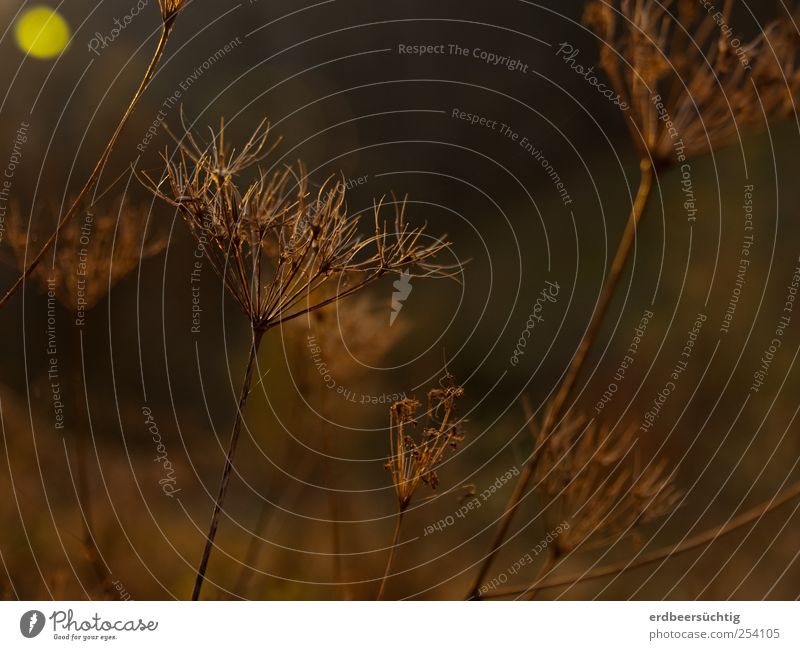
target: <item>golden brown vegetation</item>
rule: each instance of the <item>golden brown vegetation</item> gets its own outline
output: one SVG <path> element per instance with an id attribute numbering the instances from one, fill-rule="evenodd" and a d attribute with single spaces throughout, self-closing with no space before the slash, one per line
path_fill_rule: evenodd
<path id="1" fill-rule="evenodd" d="M 257 354 L 264 333 L 277 326 L 340 301 L 385 276 L 404 272 L 413 277 L 450 277 L 455 269 L 432 263 L 432 259 L 450 246 L 445 240 L 428 238 L 424 227 L 412 228 L 405 221 L 405 204 L 396 202 L 393 223 L 381 221 L 382 199 L 374 207 L 374 229 L 368 237 L 359 234 L 359 217 L 347 216 L 344 181 L 328 179 L 316 193 L 310 192 L 307 170 L 302 163 L 270 173 L 258 169 L 253 180 L 241 178 L 270 152 L 266 147 L 269 128 L 264 120 L 240 149 L 230 146 L 225 137 L 225 125 L 223 120 L 208 144 L 200 144 L 198 138 L 185 127 L 175 161 L 165 154 L 165 179 L 157 182 L 146 176 L 151 191 L 159 198 L 178 209 L 218 275 L 250 321 L 253 338 L 238 407 L 218 494 L 192 598 L 198 600 L 211 554 L 230 477 Z"/>
<path id="2" fill-rule="evenodd" d="M 621 279 L 658 173 L 666 173 L 675 163 L 675 145 L 665 114 L 685 144 L 685 156 L 697 156 L 735 141 L 742 133 L 763 127 L 765 120 L 790 115 L 800 86 L 796 32 L 788 21 L 775 22 L 745 47 L 746 66 L 711 18 L 693 3 L 679 1 L 616 0 L 589 2 L 584 19 L 599 38 L 601 63 L 619 96 L 633 109 L 628 124 L 642 174 L 624 231 L 588 328 L 539 424 L 528 410 L 527 417 L 535 442 L 467 596 L 477 598 L 523 500 L 536 491 L 541 498 L 547 527 L 568 519 L 573 524 L 549 547 L 549 557 L 534 581 L 496 591 L 491 597 L 531 595 L 538 590 L 616 574 L 696 549 L 751 523 L 800 494 L 800 483 L 718 527 L 690 537 L 678 545 L 653 551 L 632 562 L 615 563 L 580 575 L 550 577 L 567 556 L 642 534 L 642 525 L 674 512 L 682 498 L 665 458 L 642 459 L 634 429 L 587 419 L 572 398 Z M 270 152 L 268 126 L 263 121 L 240 148 L 231 146 L 223 121 L 207 143 L 187 128 L 176 137 L 177 152 L 165 154 L 163 178 L 144 177 L 154 195 L 179 212 L 225 287 L 249 321 L 252 337 L 239 399 L 205 544 L 196 572 L 192 598 L 199 599 L 223 510 L 262 336 L 276 326 L 307 324 L 332 348 L 349 329 L 355 342 L 378 358 L 402 330 L 377 335 L 379 317 L 365 297 L 338 304 L 385 276 L 404 274 L 417 278 L 451 277 L 459 270 L 440 263 L 451 243 L 407 222 L 405 201 L 376 200 L 370 225 L 348 214 L 344 180 L 331 177 L 316 191 L 303 162 L 265 171 L 261 166 Z M 465 392 L 448 372 L 427 395 L 425 408 L 414 398 L 397 401 L 389 406 L 389 470 L 397 504 L 394 533 L 377 597 L 384 595 L 401 535 L 403 516 L 423 484 L 435 490 L 446 453 L 464 439 L 457 407 Z M 51 285 L 63 306 L 77 312 L 77 257 L 82 224 L 75 219 L 99 177 L 120 134 L 155 71 L 184 0 L 158 0 L 164 30 L 144 78 L 90 176 L 36 256 L 29 260 L 29 248 L 36 242 L 18 217 L 8 222 L 8 239 L 23 275 L 0 302 L 1 308 L 30 276 L 45 290 Z M 124 205 L 95 217 L 86 277 L 85 308 L 93 309 L 113 286 L 147 257 L 163 249 L 163 239 L 148 235 L 146 213 Z M 82 486 L 86 552 L 102 584 L 108 577 L 98 562 L 87 490 Z M 58 238 L 52 266 L 39 264 Z M 340 512 L 331 489 L 330 518 L 336 523 Z M 723 18 L 730 21 L 733 1 L 725 0 Z M 338 534 L 334 522 L 333 545 L 338 559 Z"/>

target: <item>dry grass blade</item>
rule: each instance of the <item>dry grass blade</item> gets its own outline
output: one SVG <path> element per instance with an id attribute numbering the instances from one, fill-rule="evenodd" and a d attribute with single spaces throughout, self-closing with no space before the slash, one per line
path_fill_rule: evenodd
<path id="1" fill-rule="evenodd" d="M 399 322 L 387 329 L 387 314 L 385 306 L 379 309 L 372 295 L 360 294 L 348 300 L 345 309 L 334 303 L 291 322 L 282 332 L 289 343 L 288 348 L 294 350 L 304 371 L 294 378 L 300 393 L 310 400 L 316 387 L 318 394 L 318 404 L 313 409 L 324 421 L 329 415 L 327 395 L 333 392 L 320 380 L 317 367 L 308 363 L 308 354 L 320 355 L 326 367 L 336 378 L 340 385 L 367 370 L 368 366 L 378 362 L 408 331 L 407 321 Z M 331 448 L 335 440 L 325 422 L 316 427 L 320 436 L 322 456 L 320 460 L 327 490 L 331 525 L 333 575 L 340 595 L 346 600 L 350 599 L 350 586 L 347 582 L 340 541 L 342 537 L 340 522 L 342 510 Z"/>
<path id="2" fill-rule="evenodd" d="M 641 179 L 628 221 L 591 320 L 541 426 L 541 438 L 546 441 L 568 410 L 568 401 L 602 325 L 635 241 L 637 227 L 649 199 L 657 171 L 672 166 L 676 160 L 675 137 L 681 139 L 682 155 L 688 158 L 727 144 L 738 137 L 743 130 L 763 127 L 763 117 L 780 117 L 791 113 L 800 83 L 800 71 L 797 64 L 796 30 L 790 20 L 773 23 L 743 49 L 750 67 L 744 67 L 710 13 L 702 11 L 690 0 L 666 0 L 657 3 L 646 0 L 592 0 L 587 6 L 583 20 L 599 35 L 601 63 L 619 97 L 631 107 L 632 120 L 626 120 L 640 159 Z M 526 496 L 535 471 L 536 456 L 524 468 L 472 586 L 471 597 L 477 597 L 481 585 L 508 532 L 520 504 Z M 721 17 L 728 23 L 734 2 L 726 0 Z"/>
<path id="3" fill-rule="evenodd" d="M 31 275 L 41 292 L 48 295 L 48 311 L 55 308 L 49 304 L 52 297 L 82 322 L 119 281 L 139 265 L 143 259 L 161 251 L 166 243 L 165 238 L 147 232 L 147 210 L 130 207 L 122 197 L 114 207 L 85 213 L 82 221 L 69 221 L 61 231 L 58 248 L 54 251 L 51 264 L 36 266 Z M 72 365 L 76 417 L 74 437 L 78 500 L 83 520 L 83 542 L 85 555 L 106 595 L 116 596 L 109 573 L 97 546 L 92 520 L 92 492 L 89 484 L 88 439 L 89 425 L 84 396 L 83 355 L 82 333 L 77 325 L 70 329 L 74 357 Z M 12 211 L 6 223 L 6 238 L 13 257 L 9 261 L 24 269 L 28 247 L 38 241 L 38 233 L 32 232 L 17 211 Z M 47 224 L 48 232 L 53 224 Z"/>

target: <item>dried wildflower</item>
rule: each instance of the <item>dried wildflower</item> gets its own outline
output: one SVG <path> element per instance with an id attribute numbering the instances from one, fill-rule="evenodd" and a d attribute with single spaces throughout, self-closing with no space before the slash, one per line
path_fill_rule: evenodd
<path id="1" fill-rule="evenodd" d="M 381 200 L 374 207 L 374 233 L 363 237 L 358 233 L 359 219 L 347 217 L 344 181 L 327 180 L 315 195 L 310 192 L 307 170 L 302 162 L 270 174 L 258 169 L 249 185 L 243 185 L 241 175 L 266 157 L 269 126 L 262 122 L 239 151 L 226 143 L 223 120 L 208 145 L 202 145 L 184 124 L 184 135 L 178 142 L 177 161 L 165 156 L 166 175 L 160 184 L 145 176 L 153 194 L 177 208 L 205 252 L 207 258 L 251 323 L 253 336 L 239 402 L 206 543 L 198 569 L 192 600 L 199 599 L 226 494 L 260 343 L 267 330 L 334 303 L 353 294 L 387 274 L 414 273 L 416 277 L 449 276 L 454 270 L 432 264 L 430 260 L 450 245 L 438 238 L 424 245 L 425 228 L 412 229 L 405 221 L 403 204 L 396 203 L 393 228 L 380 222 Z"/>
<path id="2" fill-rule="evenodd" d="M 584 19 L 600 38 L 601 64 L 621 98 L 630 106 L 635 128 L 629 124 L 633 138 L 643 158 L 652 155 L 657 166 L 668 166 L 674 163 L 679 144 L 687 158 L 735 141 L 745 131 L 764 127 L 764 116 L 778 118 L 793 114 L 795 97 L 800 89 L 800 70 L 798 66 L 798 34 L 790 18 L 770 23 L 757 38 L 735 49 L 730 31 L 720 29 L 712 12 L 703 11 L 694 0 L 592 0 L 586 8 Z M 727 0 L 718 18 L 725 26 L 729 25 L 733 2 Z"/>
<path id="3" fill-rule="evenodd" d="M 630 427 L 617 434 L 604 425 L 580 417 L 572 418 L 553 432 L 546 441 L 539 441 L 541 448 L 537 471 L 540 492 L 547 505 L 549 524 L 554 526 L 568 520 L 570 525 L 554 543 L 557 554 L 564 554 L 593 539 L 592 544 L 601 545 L 618 536 L 634 532 L 637 527 L 672 512 L 680 497 L 665 462 L 652 463 L 642 470 L 638 468 L 636 445 L 636 427 Z"/>
<path id="4" fill-rule="evenodd" d="M 390 461 L 384 466 L 391 471 L 400 511 L 404 511 L 410 503 L 417 488 L 424 482 L 434 489 L 438 486 L 438 476 L 436 470 L 448 448 L 455 448 L 463 438 L 461 431 L 462 421 L 455 416 L 456 401 L 463 396 L 463 388 L 456 385 L 448 372 L 440 379 L 441 386 L 428 392 L 427 401 L 426 422 L 418 442 L 408 431 L 418 423 L 416 415 L 421 405 L 416 399 L 406 399 L 393 403 L 390 408 Z"/>
<path id="5" fill-rule="evenodd" d="M 390 406 L 390 457 L 385 466 L 391 473 L 398 504 L 394 533 L 386 566 L 377 595 L 378 601 L 382 598 L 388 581 L 396 549 L 399 542 L 403 516 L 420 484 L 425 483 L 435 490 L 438 485 L 437 469 L 449 447 L 455 449 L 464 436 L 461 431 L 463 420 L 456 417 L 456 403 L 464 394 L 463 388 L 455 384 L 451 373 L 447 372 L 440 380 L 440 386 L 428 392 L 425 425 L 418 442 L 408 430 L 418 424 L 417 413 L 421 405 L 416 399 L 406 399 L 395 402 Z"/>
<path id="6" fill-rule="evenodd" d="M 303 163 L 268 174 L 259 170 L 253 183 L 241 190 L 237 183 L 241 173 L 263 159 L 269 130 L 263 122 L 239 152 L 226 146 L 223 122 L 209 146 L 201 146 L 190 132 L 179 144 L 178 162 L 167 161 L 165 184 L 148 183 L 156 195 L 179 209 L 195 237 L 203 244 L 207 256 L 229 291 L 248 316 L 255 330 L 263 331 L 348 296 L 384 275 L 409 271 L 417 277 L 446 276 L 449 270 L 428 261 L 450 245 L 438 238 L 424 245 L 425 228 L 411 228 L 404 218 L 404 203 L 395 203 L 395 219 L 391 227 L 380 220 L 383 201 L 375 203 L 373 234 L 363 237 L 358 234 L 359 218 L 346 216 L 344 181 L 329 180 L 314 194 L 310 193 L 308 174 Z M 311 303 L 310 298 L 327 292 L 330 296 Z M 353 280 L 346 286 L 342 278 Z"/>
<path id="7" fill-rule="evenodd" d="M 58 301 L 66 308 L 74 312 L 92 310 L 117 283 L 139 265 L 142 260 L 158 253 L 165 247 L 166 239 L 148 231 L 148 210 L 141 208 L 133 207 L 121 199 L 116 207 L 99 210 L 95 208 L 84 213 L 83 219 L 70 221 L 62 231 L 51 264 L 37 266 L 32 275 L 43 291 L 53 290 Z M 40 233 L 29 231 L 19 214 L 13 213 L 8 222 L 7 239 L 19 266 L 25 269 L 26 257 L 31 245 L 37 242 Z M 47 226 L 46 231 L 51 233 L 52 227 Z"/>

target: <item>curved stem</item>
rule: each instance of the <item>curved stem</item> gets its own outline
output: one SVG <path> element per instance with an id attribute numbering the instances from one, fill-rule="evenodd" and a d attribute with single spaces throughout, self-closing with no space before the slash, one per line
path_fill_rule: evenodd
<path id="1" fill-rule="evenodd" d="M 389 556 L 383 578 L 377 595 L 376 600 L 381 600 L 383 596 L 393 561 L 396 547 L 399 541 L 401 528 L 403 517 L 403 511 L 401 508 L 398 512 L 393 538 L 391 544 Z"/>
<path id="2" fill-rule="evenodd" d="M 585 333 L 572 360 L 558 391 L 548 407 L 539 435 L 540 442 L 546 440 L 563 414 L 564 407 L 579 377 L 592 346 L 599 332 L 622 275 L 636 236 L 637 226 L 643 214 L 652 189 L 654 170 L 649 160 L 643 160 L 640 165 L 641 173 L 638 190 L 624 231 L 595 310 Z M 536 449 L 521 472 L 517 483 L 498 525 L 497 530 L 471 589 L 471 597 L 477 597 L 481 586 L 501 545 L 507 534 L 515 514 L 527 491 L 530 482 L 534 474 L 539 455 Z"/>
<path id="3" fill-rule="evenodd" d="M 160 60 L 165 50 L 167 42 L 172 31 L 175 15 L 163 22 L 162 29 L 158 44 L 143 78 L 138 88 L 96 164 L 91 174 L 78 195 L 59 222 L 54 232 L 27 266 L 17 280 L 0 300 L 0 308 L 4 307 L 23 285 L 26 280 L 36 268 L 47 253 L 53 246 L 63 230 L 76 213 L 96 184 L 124 128 L 154 75 Z"/>
<path id="4" fill-rule="evenodd" d="M 580 573 L 549 579 L 541 579 L 526 587 L 509 587 L 479 598 L 492 598 L 514 596 L 526 593 L 531 589 L 543 589 L 575 585 L 582 582 L 618 575 L 637 568 L 674 557 L 705 546 L 752 523 L 757 523 L 763 516 L 800 496 L 800 480 L 772 499 L 762 503 L 744 512 L 726 523 L 698 534 L 676 545 L 656 550 L 633 561 L 623 561 L 609 564 L 588 572 Z"/>
<path id="5" fill-rule="evenodd" d="M 201 591 L 217 531 L 221 512 L 232 472 L 234 456 L 236 451 L 243 421 L 243 413 L 249 394 L 258 352 L 263 335 L 263 331 L 254 329 L 251 346 L 244 378 L 223 471 L 202 557 L 198 567 L 196 579 L 192 596 L 192 600 L 198 600 Z"/>

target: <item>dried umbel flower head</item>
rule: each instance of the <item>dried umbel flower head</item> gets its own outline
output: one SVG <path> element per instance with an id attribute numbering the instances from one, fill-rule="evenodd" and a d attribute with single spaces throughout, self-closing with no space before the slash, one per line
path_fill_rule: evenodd
<path id="1" fill-rule="evenodd" d="M 793 114 L 795 97 L 800 89 L 800 71 L 798 67 L 798 33 L 790 17 L 771 23 L 753 40 L 743 43 L 730 28 L 734 0 L 725 0 L 722 12 L 708 11 L 695 0 L 592 0 L 587 6 L 584 19 L 600 39 L 601 64 L 619 95 L 630 107 L 635 127 L 629 123 L 634 141 L 644 159 L 651 155 L 658 167 L 675 164 L 677 151 L 688 158 L 735 141 L 746 131 L 765 127 L 764 118 L 781 118 Z"/>
<path id="2" fill-rule="evenodd" d="M 681 498 L 665 462 L 653 462 L 640 470 L 636 448 L 636 427 L 630 427 L 617 434 L 602 424 L 579 417 L 570 418 L 543 443 L 537 469 L 540 493 L 547 508 L 549 526 L 568 521 L 570 526 L 557 538 L 554 548 L 558 554 L 565 554 L 580 545 L 603 545 L 620 535 L 634 533 L 639 526 L 672 512 Z"/>
<path id="3" fill-rule="evenodd" d="M 418 424 L 417 413 L 421 405 L 416 399 L 406 399 L 393 403 L 390 407 L 390 458 L 385 467 L 390 470 L 401 513 L 407 508 L 421 483 L 427 483 L 433 490 L 439 485 L 436 470 L 449 447 L 455 449 L 464 436 L 461 430 L 463 422 L 456 415 L 456 403 L 464 394 L 464 389 L 454 383 L 452 375 L 447 373 L 440 379 L 440 387 L 428 391 L 424 427 L 418 441 L 408 432 Z"/>
<path id="4" fill-rule="evenodd" d="M 92 206 L 66 225 L 59 237 L 56 250 L 46 262 L 36 267 L 32 275 L 43 291 L 53 290 L 58 301 L 66 308 L 74 312 L 87 311 L 96 306 L 115 285 L 137 267 L 141 261 L 162 251 L 167 240 L 162 236 L 155 234 L 148 228 L 148 212 L 146 208 L 132 207 L 123 198 L 111 207 Z M 8 242 L 20 268 L 25 268 L 27 254 L 35 247 L 40 235 L 48 235 L 55 226 L 41 224 L 42 232 L 30 231 L 19 215 L 14 212 L 9 220 L 7 234 Z"/>
<path id="5" fill-rule="evenodd" d="M 230 293 L 249 317 L 254 329 L 261 332 L 350 295 L 384 275 L 408 271 L 417 277 L 452 276 L 452 269 L 430 263 L 431 259 L 450 245 L 440 239 L 427 238 L 424 227 L 412 228 L 405 222 L 404 203 L 395 202 L 395 218 L 391 226 L 381 221 L 383 200 L 374 205 L 374 231 L 363 237 L 359 231 L 359 218 L 347 216 L 344 181 L 329 179 L 314 193 L 310 189 L 307 171 L 302 163 L 270 173 L 258 169 L 251 184 L 241 187 L 241 174 L 264 158 L 269 129 L 263 122 L 239 151 L 228 146 L 225 139 L 224 121 L 206 147 L 186 128 L 175 160 L 166 158 L 166 176 L 160 184 L 147 179 L 152 192 L 178 209 Z"/>

